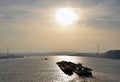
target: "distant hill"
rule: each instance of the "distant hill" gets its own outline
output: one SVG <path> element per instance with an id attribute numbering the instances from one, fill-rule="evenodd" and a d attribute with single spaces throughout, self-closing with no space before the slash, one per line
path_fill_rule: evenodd
<path id="1" fill-rule="evenodd" d="M 103 58 L 107 58 L 116 59 L 120 59 L 120 50 L 110 50 L 104 53 L 96 53 L 98 54 L 94 53 L 77 53 L 71 55 L 73 56 L 79 56 L 88 57 L 92 57 Z"/>
<path id="2" fill-rule="evenodd" d="M 120 59 L 120 50 L 110 50 L 108 51 L 104 53 L 103 52 L 103 57 L 108 58 Z"/>

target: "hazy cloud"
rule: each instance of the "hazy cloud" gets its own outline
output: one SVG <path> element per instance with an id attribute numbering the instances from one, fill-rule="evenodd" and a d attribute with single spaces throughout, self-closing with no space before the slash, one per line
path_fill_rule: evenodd
<path id="1" fill-rule="evenodd" d="M 60 50 L 69 49 L 79 51 L 80 48 L 83 48 L 83 50 L 87 49 L 93 46 L 94 44 L 95 46 L 100 43 L 104 45 L 106 45 L 106 49 L 111 47 L 116 48 L 120 48 L 120 45 L 118 45 L 120 41 L 119 37 L 120 31 L 120 0 L 0 0 L 0 44 L 6 44 L 6 43 L 10 44 L 14 43 L 12 47 L 20 47 L 20 48 L 25 50 L 27 48 L 33 50 L 31 49 L 37 48 L 38 51 L 40 47 L 40 49 L 43 50 L 50 50 L 48 49 L 55 50 Z M 79 15 L 82 13 L 79 11 L 83 11 L 83 14 L 81 18 L 78 22 L 74 27 L 75 29 L 71 31 L 65 31 L 69 33 L 65 33 L 63 30 L 60 34 L 60 28 L 58 32 L 58 28 L 60 27 L 55 21 L 54 14 L 57 8 L 66 7 L 70 6 L 75 9 L 77 14 Z M 24 45 L 25 43 L 27 46 L 26 48 Z"/>

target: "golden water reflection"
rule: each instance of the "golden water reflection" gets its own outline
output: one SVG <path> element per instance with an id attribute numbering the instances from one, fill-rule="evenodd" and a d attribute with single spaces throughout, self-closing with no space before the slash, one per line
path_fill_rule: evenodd
<path id="1" fill-rule="evenodd" d="M 69 61 L 77 63 L 83 63 L 85 61 L 83 59 L 76 56 L 57 56 L 57 60 L 62 61 Z"/>

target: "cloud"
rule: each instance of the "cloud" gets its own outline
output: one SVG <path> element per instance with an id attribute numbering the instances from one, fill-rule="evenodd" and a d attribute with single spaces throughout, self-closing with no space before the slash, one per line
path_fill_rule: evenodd
<path id="1" fill-rule="evenodd" d="M 14 46 L 17 50 L 19 45 L 20 49 L 22 49 L 26 50 L 26 48 L 35 50 L 37 46 L 38 51 L 41 47 L 42 50 L 47 50 L 51 49 L 55 51 L 57 47 L 58 50 L 71 49 L 76 50 L 83 49 L 87 49 L 89 50 L 93 45 L 95 46 L 99 44 L 98 40 L 99 41 L 101 41 L 101 44 L 106 45 L 107 48 L 110 48 L 110 45 L 114 45 L 114 47 L 120 48 L 119 47 L 119 41 L 120 41 L 119 37 L 119 33 L 120 33 L 118 29 L 116 31 L 116 28 L 120 28 L 120 0 L 0 0 L 0 44 L 2 43 L 6 44 L 7 43 L 12 45 L 10 46 Z M 81 20 L 73 27 L 78 30 L 73 30 L 69 32 L 65 31 L 57 29 L 61 26 L 54 21 L 54 19 L 53 15 L 57 8 L 64 7 L 69 6 L 73 7 L 78 15 L 81 14 L 82 9 L 83 13 Z M 25 45 L 26 44 L 29 46 L 25 47 Z M 85 24 L 86 28 L 83 28 Z M 89 45 L 91 47 L 88 47 L 88 43 Z M 113 28 L 112 30 L 109 28 Z M 53 46 L 56 45 L 58 46 Z"/>
<path id="2" fill-rule="evenodd" d="M 104 0 L 102 3 L 102 4 L 97 5 L 91 8 L 86 8 L 84 11 L 84 16 L 85 20 L 84 20 L 87 26 L 105 28 L 114 28 L 112 29 L 116 28 L 120 28 L 119 25 L 120 27 L 120 22 L 119 24 L 120 20 L 120 4 L 119 6 L 120 1 L 116 0 L 112 1 L 114 0 Z"/>
<path id="3" fill-rule="evenodd" d="M 0 0 L 0 21 L 1 27 L 0 25 L 1 30 L 4 26 L 4 28 L 19 29 L 18 27 L 22 26 L 22 28 L 29 28 L 26 26 L 30 26 L 29 24 L 34 27 L 39 27 L 41 28 L 46 26 L 47 27 L 46 25 L 50 25 L 48 26 L 53 27 L 55 26 L 53 22 L 54 21 L 52 17 L 53 11 L 56 8 L 61 6 L 65 6 L 70 5 L 77 9 L 79 15 L 80 13 L 80 9 L 82 9 L 84 13 L 83 14 L 82 20 L 80 20 L 77 26 L 81 25 L 79 24 L 85 25 L 89 27 L 112 28 L 120 28 L 120 8 L 120 1 L 118 0 L 82 0 L 67 0 L 69 1 L 61 0 L 35 0 L 37 1 L 31 0 Z"/>
<path id="4" fill-rule="evenodd" d="M 118 0 L 67 0 L 35 0 L 37 1 L 31 0 L 22 0 L 24 1 L 18 0 L 1 0 L 0 3 L 0 23 L 6 23 L 13 24 L 11 23 L 17 24 L 22 22 L 23 23 L 27 22 L 25 23 L 32 21 L 30 22 L 36 21 L 37 23 L 37 21 L 41 23 L 46 23 L 52 21 L 51 19 L 50 21 L 50 16 L 49 14 L 53 11 L 51 10 L 61 6 L 67 6 L 69 5 L 74 7 L 77 8 L 78 12 L 81 8 L 84 12 L 84 13 L 82 18 L 84 19 L 79 21 L 87 25 L 93 27 L 91 26 L 98 27 L 115 27 L 119 28 L 120 16 L 120 1 Z M 79 11 L 78 14 L 80 13 Z"/>

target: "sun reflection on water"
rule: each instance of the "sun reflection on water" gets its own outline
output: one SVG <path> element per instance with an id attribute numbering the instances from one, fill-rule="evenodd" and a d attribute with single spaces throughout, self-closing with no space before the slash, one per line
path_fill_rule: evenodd
<path id="1" fill-rule="evenodd" d="M 57 60 L 62 61 L 69 61 L 77 63 L 79 62 L 80 63 L 84 62 L 83 61 L 81 58 L 73 56 L 59 56 L 58 55 Z"/>

